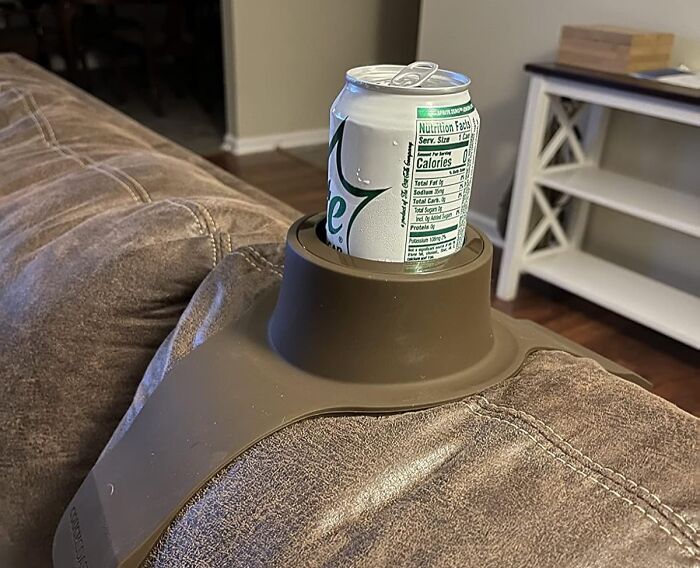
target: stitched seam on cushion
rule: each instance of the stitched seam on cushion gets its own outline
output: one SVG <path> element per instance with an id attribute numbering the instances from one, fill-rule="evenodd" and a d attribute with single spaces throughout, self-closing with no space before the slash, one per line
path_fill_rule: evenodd
<path id="1" fill-rule="evenodd" d="M 500 417 L 488 414 L 488 412 L 498 413 L 483 408 L 475 396 L 465 400 L 467 408 L 474 414 L 478 416 L 503 423 L 524 434 L 532 440 L 549 455 L 581 476 L 590 480 L 636 510 L 640 512 L 693 557 L 698 556 L 697 545 L 683 533 L 675 525 L 671 524 L 672 528 L 679 531 L 687 539 L 691 541 L 692 547 L 671 532 L 662 522 L 669 522 L 666 517 L 656 518 L 650 510 L 641 506 L 597 478 L 594 474 L 601 475 L 582 464 L 576 461 L 571 455 L 564 453 L 560 447 L 542 435 L 541 431 L 537 429 L 532 433 L 515 423 L 507 413 L 500 413 Z M 543 440 L 563 453 L 559 456 L 542 443 Z M 602 476 L 605 481 L 612 481 Z M 535 437 L 535 433 L 542 439 Z M 659 512 L 655 508 L 653 512 Z M 638 498 L 640 496 L 632 495 Z"/>
<path id="2" fill-rule="evenodd" d="M 110 177 L 116 181 L 130 192 L 137 202 L 152 202 L 150 196 L 143 186 L 131 176 L 119 169 L 104 162 L 98 162 L 88 156 L 81 156 L 69 146 L 62 144 L 55 133 L 51 124 L 35 100 L 32 94 L 28 92 L 27 96 L 36 112 L 37 117 L 44 123 L 51 137 L 51 144 L 65 155 L 69 155 L 85 167 L 98 171 Z M 137 190 L 141 190 L 139 195 Z"/>
<path id="3" fill-rule="evenodd" d="M 595 461 L 571 444 L 549 426 L 532 415 L 514 408 L 493 403 L 482 395 L 476 395 L 476 399 L 483 400 L 484 404 L 496 411 L 505 412 L 541 431 L 543 429 L 550 433 L 559 442 L 590 465 L 600 475 L 619 485 L 623 484 L 613 478 L 617 477 L 634 489 L 624 488 L 629 492 L 645 502 L 668 520 L 696 546 L 700 548 L 699 544 L 693 535 L 697 534 L 696 528 L 686 519 L 668 505 L 662 502 L 660 498 L 645 487 L 637 483 L 620 473 Z M 555 440 L 548 440 L 554 445 L 559 445 Z M 669 519 L 669 514 L 673 516 Z"/>
<path id="4" fill-rule="evenodd" d="M 126 176 L 139 185 L 148 198 L 143 200 L 138 196 L 132 187 L 114 173 L 102 168 L 108 164 L 100 164 L 89 158 L 82 159 L 77 153 L 70 148 L 59 143 L 53 130 L 49 122 L 40 110 L 36 102 L 31 94 L 25 94 L 13 86 L 11 90 L 17 94 L 26 110 L 38 129 L 45 145 L 49 148 L 58 152 L 65 157 L 73 160 L 80 164 L 82 167 L 96 171 L 111 178 L 127 191 L 136 202 L 150 201 L 150 197 L 142 186 L 125 173 L 118 170 L 121 174 Z"/>
<path id="5" fill-rule="evenodd" d="M 211 246 L 212 254 L 211 258 L 212 262 L 212 269 L 216 267 L 217 261 L 216 245 L 214 236 L 196 212 L 192 207 L 196 207 L 196 203 L 190 202 L 183 200 L 167 199 L 166 202 L 185 209 L 196 221 L 200 235 L 207 236 Z"/>
<path id="6" fill-rule="evenodd" d="M 184 209 L 193 217 L 197 224 L 197 228 L 199 233 L 203 236 L 207 234 L 204 226 L 201 220 L 191 208 L 185 203 L 180 202 L 173 199 L 166 199 L 165 202 Z"/>
<path id="7" fill-rule="evenodd" d="M 139 190 L 140 194 L 139 201 L 148 202 L 152 202 L 150 195 L 142 185 L 134 178 L 127 173 L 120 169 L 104 162 L 98 162 L 88 156 L 79 156 L 77 152 L 70 147 L 61 143 L 56 135 L 50 122 L 39 106 L 31 93 L 27 93 L 27 97 L 36 111 L 37 117 L 41 119 L 50 133 L 53 143 L 56 147 L 69 153 L 84 165 L 88 165 L 115 179 L 128 188 L 132 194 Z"/>
<path id="8" fill-rule="evenodd" d="M 595 474 L 606 480 L 627 494 L 638 499 L 647 505 L 651 509 L 657 513 L 686 539 L 691 542 L 696 549 L 700 549 L 697 540 L 685 530 L 685 524 L 679 527 L 677 521 L 671 518 L 659 507 L 644 496 L 635 491 L 630 489 L 615 479 L 604 472 L 606 468 L 589 458 L 588 461 L 592 466 L 589 466 L 579 460 L 576 455 L 571 454 L 575 452 L 569 452 L 556 441 L 551 438 L 536 425 L 516 415 L 512 418 L 521 423 L 522 426 L 533 429 L 540 436 L 570 459 L 577 461 L 583 467 Z M 481 406 L 484 411 L 495 413 L 499 415 L 512 415 L 503 408 L 498 405 L 489 402 L 485 397 L 476 395 L 474 399 L 481 399 L 486 402 L 476 402 Z M 579 450 L 578 454 L 583 457 L 588 457 Z M 508 409 L 517 413 L 520 412 L 514 409 Z M 568 446 L 574 449 L 569 443 Z M 528 416 L 526 413 L 520 413 Z"/>
<path id="9" fill-rule="evenodd" d="M 27 118 L 30 118 L 38 129 L 44 143 L 48 146 L 49 144 L 47 134 L 44 130 L 42 125 L 39 122 L 36 115 L 31 109 L 27 100 L 24 94 L 14 87 L 12 87 L 5 92 L 11 92 L 15 94 L 28 114 Z"/>
<path id="10" fill-rule="evenodd" d="M 26 146 L 31 146 L 35 143 L 34 139 L 30 137 L 20 142 L 15 142 L 11 145 L 4 148 L 0 149 L 0 155 L 5 155 L 10 154 L 13 152 L 23 152 Z M 28 119 L 36 124 L 36 123 L 31 115 L 23 114 L 17 119 L 11 122 L 5 127 L 0 128 L 0 133 L 13 128 L 19 129 L 21 124 L 24 120 Z M 14 97 L 10 102 L 21 102 L 26 111 L 26 105 L 23 101 L 22 95 L 13 88 L 4 91 L 0 88 L 0 94 L 10 94 Z M 0 87 L 2 84 L 0 81 Z"/>
<path id="11" fill-rule="evenodd" d="M 282 275 L 280 271 L 284 270 L 284 264 L 280 265 L 273 263 L 268 259 L 263 256 L 260 252 L 256 250 L 251 246 L 245 246 L 241 251 L 245 248 L 245 253 L 252 256 L 257 262 L 261 262 L 268 266 L 271 270 L 277 274 Z M 233 254 L 232 238 L 230 233 L 227 233 L 228 253 Z"/>
<path id="12" fill-rule="evenodd" d="M 126 182 L 130 182 L 140 190 L 140 200 L 146 203 L 150 203 L 153 201 L 149 193 L 141 183 L 123 170 L 111 164 L 104 162 L 97 162 L 91 158 L 85 156 L 85 160 L 89 161 L 92 165 L 96 167 L 98 166 L 112 173 L 121 179 L 122 175 L 127 181 L 122 180 L 125 184 L 130 185 Z M 74 152 L 71 148 L 70 152 Z"/>
<path id="13" fill-rule="evenodd" d="M 262 265 L 253 257 L 246 254 L 246 251 L 242 251 L 245 257 L 247 262 L 251 262 L 256 265 L 261 267 L 271 272 L 280 278 L 283 278 L 283 273 L 275 269 L 268 265 Z"/>
<path id="14" fill-rule="evenodd" d="M 268 265 L 272 268 L 280 270 L 284 270 L 284 264 L 280 265 L 273 263 L 268 259 L 263 256 L 260 252 L 256 250 L 251 246 L 246 246 L 245 249 L 251 253 L 255 257 L 260 261 Z"/>
<path id="15" fill-rule="evenodd" d="M 219 250 L 222 258 L 227 254 L 227 250 L 228 246 L 226 233 L 221 232 L 217 233 Z"/>
<path id="16" fill-rule="evenodd" d="M 201 203 L 197 203 L 198 208 L 202 211 L 209 224 L 211 225 L 212 232 L 217 232 L 218 228 L 216 224 L 212 215 L 207 207 Z"/>
<path id="17" fill-rule="evenodd" d="M 102 170 L 96 166 L 91 166 L 82 161 L 76 154 L 67 152 L 61 145 L 54 143 L 50 140 L 50 135 L 45 129 L 45 123 L 39 120 L 38 109 L 35 105 L 35 111 L 30 107 L 30 100 L 17 89 L 13 89 L 18 95 L 22 101 L 27 111 L 37 127 L 44 143 L 48 148 L 58 152 L 63 156 L 78 162 L 81 166 L 88 169 L 92 169 L 115 180 L 121 187 L 125 188 L 136 202 L 140 203 L 141 201 L 135 193 L 132 188 L 125 184 L 124 182 L 108 172 Z"/>
<path id="18" fill-rule="evenodd" d="M 191 201 L 190 204 L 198 210 L 205 220 L 212 247 L 214 261 L 213 266 L 215 267 L 218 262 L 221 255 L 219 249 L 215 235 L 217 233 L 218 229 L 209 210 L 205 206 L 200 203 L 195 201 Z"/>
<path id="19" fill-rule="evenodd" d="M 235 256 L 239 256 L 257 271 L 263 273 L 261 272 L 267 271 L 271 272 L 282 279 L 282 273 L 268 266 L 264 265 L 259 265 L 256 261 L 241 250 L 238 250 L 231 253 L 231 255 Z"/>

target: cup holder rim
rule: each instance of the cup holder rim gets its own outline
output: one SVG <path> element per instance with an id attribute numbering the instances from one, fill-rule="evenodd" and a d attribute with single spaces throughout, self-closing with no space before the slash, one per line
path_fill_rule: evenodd
<path id="1" fill-rule="evenodd" d="M 347 273 L 352 273 L 357 276 L 374 277 L 378 276 L 402 279 L 407 278 L 418 280 L 443 276 L 453 276 L 455 271 L 473 270 L 476 264 L 487 262 L 491 255 L 491 243 L 480 230 L 468 224 L 465 245 L 454 254 L 434 260 L 402 263 L 371 260 L 348 255 L 327 245 L 325 241 L 325 212 L 303 216 L 294 223 L 289 231 L 287 242 L 289 247 L 308 261 L 327 269 Z"/>

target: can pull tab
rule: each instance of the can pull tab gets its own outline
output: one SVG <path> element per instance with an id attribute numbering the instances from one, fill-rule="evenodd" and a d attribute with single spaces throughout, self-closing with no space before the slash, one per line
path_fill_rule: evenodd
<path id="1" fill-rule="evenodd" d="M 405 87 L 416 87 L 421 85 L 436 73 L 439 67 L 436 63 L 425 61 L 417 61 L 405 67 L 390 80 L 390 85 Z"/>

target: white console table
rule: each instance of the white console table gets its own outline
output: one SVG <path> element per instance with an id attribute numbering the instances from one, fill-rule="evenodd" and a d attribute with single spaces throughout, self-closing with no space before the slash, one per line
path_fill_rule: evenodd
<path id="1" fill-rule="evenodd" d="M 599 164 L 610 109 L 619 109 L 700 127 L 700 95 L 696 91 L 628 78 L 548 64 L 525 66 L 531 75 L 505 243 L 496 295 L 503 300 L 515 299 L 521 273 L 531 274 L 696 348 L 700 348 L 700 298 L 580 250 L 591 203 L 596 204 L 646 220 L 698 238 L 697 257 L 688 261 L 700 263 L 700 155 L 698 159 L 698 192 L 690 194 L 600 169 Z M 560 218 L 567 199 L 548 200 L 543 192 L 544 187 L 575 199 L 564 223 Z M 567 163 L 549 164 L 565 143 L 570 157 Z M 562 103 L 562 98 L 584 103 L 571 115 Z M 552 116 L 556 118 L 558 129 L 551 138 L 546 135 Z M 542 217 L 533 225 L 533 207 L 536 203 Z M 554 238 L 543 241 L 549 233 Z M 576 128 L 583 132 L 577 137 Z"/>

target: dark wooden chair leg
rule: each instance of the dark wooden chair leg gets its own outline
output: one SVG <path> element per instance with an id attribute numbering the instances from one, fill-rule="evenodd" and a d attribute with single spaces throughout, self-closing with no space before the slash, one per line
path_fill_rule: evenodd
<path id="1" fill-rule="evenodd" d="M 69 79 L 74 82 L 77 80 L 77 69 L 76 52 L 73 35 L 73 21 L 75 14 L 75 8 L 69 0 L 59 0 L 54 4 L 56 19 L 60 28 L 63 54 L 66 66 L 66 72 Z"/>
<path id="2" fill-rule="evenodd" d="M 155 8 L 152 2 L 148 0 L 146 8 L 147 8 L 146 24 L 144 27 L 144 47 L 149 95 L 152 107 L 156 115 L 160 116 L 164 115 L 162 100 L 162 93 L 160 88 L 158 75 L 157 56 L 155 52 L 154 38 L 156 37 L 157 31 Z"/>
<path id="3" fill-rule="evenodd" d="M 44 29 L 38 17 L 38 9 L 31 9 L 27 11 L 29 23 L 34 33 L 34 35 L 37 47 L 37 60 L 43 67 L 50 68 L 50 59 L 48 50 L 46 45 Z"/>

